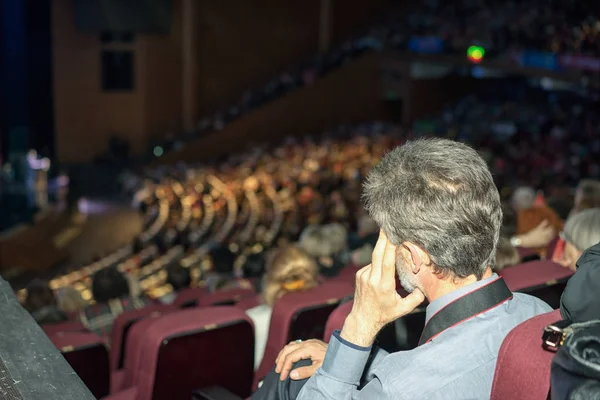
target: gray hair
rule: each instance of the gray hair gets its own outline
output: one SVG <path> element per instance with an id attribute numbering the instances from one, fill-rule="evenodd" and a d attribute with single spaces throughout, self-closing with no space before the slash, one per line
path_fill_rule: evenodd
<path id="1" fill-rule="evenodd" d="M 584 210 L 569 217 L 565 225 L 563 232 L 565 240 L 566 240 L 575 246 L 578 250 L 583 251 L 592 246 L 600 242 L 600 208 L 593 208 L 591 209 Z"/>
<path id="2" fill-rule="evenodd" d="M 451 274 L 460 279 L 474 274 L 480 279 L 486 268 L 495 266 L 496 249 L 502 221 L 500 196 L 486 164 L 476 151 L 464 144 L 444 139 L 420 139 L 410 141 L 388 153 L 370 172 L 365 182 L 363 196 L 367 210 L 393 244 L 398 245 L 406 241 L 416 244 L 429 254 L 436 272 L 444 276 Z"/>
<path id="3" fill-rule="evenodd" d="M 514 192 L 512 198 L 512 206 L 518 210 L 523 210 L 528 209 L 533 207 L 535 202 L 536 193 L 534 189 L 530 187 L 518 187 Z"/>
<path id="4" fill-rule="evenodd" d="M 342 224 L 333 223 L 331 224 L 321 226 L 317 225 L 311 225 L 305 228 L 300 237 L 299 246 L 306 251 L 313 257 L 329 257 L 337 254 L 344 250 L 346 246 L 347 234 L 346 228 Z"/>

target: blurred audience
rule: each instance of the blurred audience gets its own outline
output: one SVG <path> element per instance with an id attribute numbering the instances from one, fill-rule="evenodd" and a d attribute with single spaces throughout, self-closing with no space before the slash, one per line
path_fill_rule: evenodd
<path id="1" fill-rule="evenodd" d="M 593 208 L 600 208 L 600 181 L 596 180 L 588 179 L 584 179 L 579 182 L 575 192 L 574 205 L 573 212 L 577 213 L 586 209 Z"/>
<path id="2" fill-rule="evenodd" d="M 101 336 L 108 337 L 111 331 L 114 319 L 125 311 L 140 309 L 151 303 L 150 300 L 144 297 L 136 297 L 132 296 L 129 282 L 126 276 L 114 268 L 110 267 L 99 271 L 93 276 L 92 283 L 92 293 L 96 304 L 87 307 L 79 313 L 79 318 L 83 325 L 89 330 Z"/>
<path id="3" fill-rule="evenodd" d="M 83 298 L 80 292 L 73 287 L 67 286 L 68 287 L 61 288 L 58 293 L 58 307 L 66 314 L 75 316 L 89 304 L 83 299 Z"/>
<path id="4" fill-rule="evenodd" d="M 189 268 L 184 267 L 178 263 L 176 264 L 172 264 L 167 267 L 167 283 L 172 286 L 172 291 L 166 294 L 160 298 L 161 303 L 166 304 L 171 304 L 175 299 L 179 291 L 191 287 L 192 283 L 192 279 Z"/>
<path id="5" fill-rule="evenodd" d="M 529 232 L 539 226 L 542 222 L 546 221 L 553 229 L 555 233 L 559 232 L 563 227 L 563 223 L 556 213 L 551 209 L 543 205 L 535 205 L 536 193 L 534 189 L 530 187 L 519 187 L 514 192 L 512 200 L 512 204 L 517 212 L 517 234 L 521 235 Z"/>
<path id="6" fill-rule="evenodd" d="M 68 319 L 66 314 L 58 307 L 56 299 L 52 290 L 47 283 L 40 280 L 33 280 L 27 287 L 27 296 L 25 300 L 24 307 L 40 325 L 62 322 L 66 321 Z"/>
<path id="7" fill-rule="evenodd" d="M 323 225 L 311 225 L 305 228 L 300 237 L 299 246 L 315 258 L 319 266 L 320 274 L 326 277 L 332 277 L 337 275 L 346 264 L 343 259 L 343 253 L 346 248 L 347 236 L 347 232 L 345 227 L 338 223 Z"/>
<path id="8" fill-rule="evenodd" d="M 277 250 L 272 259 L 266 266 L 266 273 L 263 279 L 263 291 L 262 296 L 263 304 L 245 311 L 253 321 L 255 329 L 255 370 L 259 367 L 263 357 L 267 341 L 272 311 L 276 301 L 287 293 L 311 289 L 318 286 L 318 267 L 313 257 L 298 246 L 287 246 Z"/>
<path id="9" fill-rule="evenodd" d="M 499 240 L 496 252 L 496 262 L 495 271 L 500 271 L 508 267 L 516 265 L 520 263 L 520 256 L 516 248 L 505 238 L 501 237 Z"/>

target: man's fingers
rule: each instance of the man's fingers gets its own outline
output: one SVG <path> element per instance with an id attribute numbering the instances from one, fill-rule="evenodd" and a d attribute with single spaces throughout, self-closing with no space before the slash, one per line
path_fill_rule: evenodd
<path id="1" fill-rule="evenodd" d="M 382 230 L 380 230 L 380 234 L 372 255 L 372 260 L 371 267 L 372 265 L 371 274 L 372 276 L 381 277 L 381 270 L 385 253 L 387 246 L 387 241 L 388 241 L 386 236 Z"/>
<path id="2" fill-rule="evenodd" d="M 292 364 L 303 359 L 307 359 L 311 358 L 311 352 L 309 348 L 305 347 L 301 347 L 286 355 L 285 359 L 282 360 L 282 366 L 280 372 L 280 380 L 282 381 L 286 379 L 288 375 L 292 368 Z"/>
<path id="3" fill-rule="evenodd" d="M 391 282 L 393 283 L 392 287 L 395 288 L 395 274 L 396 270 L 395 268 L 396 250 L 396 246 L 394 245 L 386 238 L 386 246 L 381 269 L 382 276 L 382 282 Z"/>
<path id="4" fill-rule="evenodd" d="M 293 380 L 299 380 L 309 378 L 313 375 L 320 366 L 322 364 L 313 363 L 313 364 L 309 366 L 301 367 L 295 369 L 290 372 L 290 378 Z"/>
<path id="5" fill-rule="evenodd" d="M 293 342 L 287 345 L 281 350 L 276 359 L 276 367 L 275 372 L 280 373 L 283 366 L 284 361 L 288 354 L 297 349 L 300 345 L 300 343 Z"/>

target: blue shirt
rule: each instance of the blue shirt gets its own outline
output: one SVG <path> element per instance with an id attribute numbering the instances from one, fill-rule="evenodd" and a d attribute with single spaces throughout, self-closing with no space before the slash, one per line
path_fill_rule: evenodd
<path id="1" fill-rule="evenodd" d="M 513 298 L 483 313 L 445 330 L 430 341 L 410 351 L 403 351 L 390 354 L 381 349 L 360 347 L 341 338 L 338 330 L 333 334 L 323 364 L 305 385 L 299 395 L 298 400 L 402 399 L 489 399 L 498 353 L 503 340 L 510 330 L 522 322 L 535 316 L 552 310 L 546 303 L 534 297 L 515 292 Z M 431 302 L 426 311 L 426 320 L 446 305 L 460 297 L 496 279 L 497 275 L 460 288 Z M 372 350 L 375 354 L 367 373 L 367 383 L 358 391 L 358 385 Z"/>

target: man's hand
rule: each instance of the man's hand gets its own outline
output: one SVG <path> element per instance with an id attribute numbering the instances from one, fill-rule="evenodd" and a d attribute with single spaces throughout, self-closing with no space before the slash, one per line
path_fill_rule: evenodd
<path id="1" fill-rule="evenodd" d="M 276 372 L 280 374 L 280 380 L 283 381 L 287 378 L 288 374 L 292 380 L 299 380 L 311 377 L 318 368 L 322 365 L 328 345 L 320 340 L 312 339 L 298 343 L 296 342 L 291 342 L 282 349 L 276 360 Z M 293 363 L 304 359 L 311 359 L 312 365 L 295 369 L 291 371 Z"/>
<path id="2" fill-rule="evenodd" d="M 521 247 L 528 248 L 539 248 L 548 246 L 551 241 L 553 240 L 556 235 L 554 228 L 550 224 L 548 220 L 543 220 L 538 226 L 526 233 L 518 236 L 521 241 Z"/>
<path id="3" fill-rule="evenodd" d="M 411 312 L 424 301 L 424 295 L 419 289 L 415 289 L 412 293 L 403 298 L 397 293 L 395 285 L 395 272 L 396 247 L 389 242 L 385 234 L 381 232 L 372 257 L 372 263 L 358 271 L 356 275 L 356 286 L 354 302 L 352 310 L 345 322 L 341 334 L 342 338 L 354 344 L 365 347 L 372 345 L 378 332 L 387 324 Z"/>

